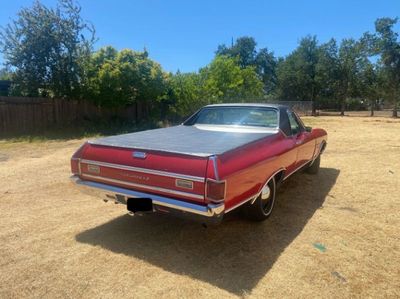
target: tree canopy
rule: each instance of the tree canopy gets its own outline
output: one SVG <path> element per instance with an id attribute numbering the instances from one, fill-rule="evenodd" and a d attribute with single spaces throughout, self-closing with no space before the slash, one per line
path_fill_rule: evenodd
<path id="1" fill-rule="evenodd" d="M 394 25 L 398 22 L 398 18 L 381 18 L 375 21 L 375 33 L 372 35 L 367 35 L 371 40 L 370 45 L 372 49 L 371 53 L 380 55 L 379 63 L 382 68 L 384 79 L 384 85 L 387 92 L 385 93 L 387 98 L 391 99 L 394 105 L 393 116 L 397 118 L 397 106 L 400 99 L 400 45 L 399 34 L 394 31 Z"/>
<path id="2" fill-rule="evenodd" d="M 261 98 L 263 94 L 263 85 L 258 77 L 254 67 L 250 66 L 241 68 L 237 58 L 232 58 L 224 55 L 220 55 L 215 57 L 212 62 L 197 73 L 191 73 L 183 74 L 179 72 L 171 76 L 170 81 L 170 86 L 172 90 L 172 95 L 173 102 L 172 109 L 182 115 L 187 115 L 204 105 L 214 103 L 219 103 L 233 101 L 242 102 Z"/>
<path id="3" fill-rule="evenodd" d="M 22 8 L 18 14 L 17 18 L 0 31 L 0 47 L 8 67 L 14 70 L 14 87 L 17 93 L 28 96 L 49 95 L 57 97 L 75 97 L 80 95 L 82 78 L 84 70 L 84 64 L 90 56 L 94 39 L 94 28 L 89 24 L 84 22 L 80 14 L 81 8 L 72 0 L 59 0 L 56 8 L 49 8 L 36 0 L 31 8 Z"/>
<path id="4" fill-rule="evenodd" d="M 278 86 L 277 92 L 279 97 L 286 100 L 307 100 L 315 101 L 319 90 L 316 74 L 316 69 L 318 61 L 318 43 L 315 36 L 309 36 L 302 39 L 297 49 L 295 50 L 279 63 L 277 70 Z"/>
<path id="5" fill-rule="evenodd" d="M 400 45 L 399 34 L 395 29 L 398 18 L 381 18 L 375 21 L 375 32 L 366 33 L 359 39 L 346 38 L 340 41 L 333 39 L 321 44 L 315 35 L 301 38 L 297 46 L 287 57 L 277 57 L 267 47 L 259 48 L 255 39 L 249 36 L 239 37 L 229 45 L 219 45 L 211 62 L 197 71 L 188 73 L 167 73 L 160 64 L 151 59 L 147 50 L 137 51 L 130 49 L 119 50 L 110 46 L 93 51 L 95 38 L 93 26 L 82 19 L 80 6 L 73 0 L 59 0 L 54 8 L 48 7 L 36 0 L 31 7 L 21 9 L 15 20 L 0 30 L 0 50 L 4 55 L 5 67 L 0 76 L 12 81 L 11 94 L 27 96 L 44 96 L 71 99 L 90 100 L 99 106 L 114 107 L 142 103 L 150 107 L 156 106 L 166 114 L 180 116 L 188 114 L 206 103 L 282 100 L 313 101 L 314 109 L 326 107 L 344 110 L 351 101 L 367 103 L 373 109 L 377 102 L 393 103 L 393 115 L 397 117 L 397 106 L 400 99 Z"/>
<path id="6" fill-rule="evenodd" d="M 272 52 L 271 52 L 266 48 L 256 49 L 257 44 L 254 38 L 246 36 L 238 38 L 230 47 L 223 45 L 218 46 L 216 53 L 217 57 L 221 55 L 237 59 L 237 62 L 242 69 L 250 66 L 255 68 L 256 73 L 263 83 L 265 94 L 273 91 L 276 84 L 276 72 L 277 60 Z"/>
<path id="7" fill-rule="evenodd" d="M 87 71 L 85 85 L 86 96 L 97 104 L 101 106 L 115 107 L 130 104 L 136 101 L 143 101 L 147 99 L 156 99 L 165 93 L 166 74 L 162 70 L 159 64 L 149 59 L 147 51 L 137 52 L 129 49 L 125 49 L 118 52 L 115 48 L 108 46 L 94 53 L 89 60 L 86 70 Z"/>

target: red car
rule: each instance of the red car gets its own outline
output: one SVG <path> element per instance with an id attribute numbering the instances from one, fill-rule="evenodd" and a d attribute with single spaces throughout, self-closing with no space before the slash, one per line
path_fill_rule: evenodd
<path id="1" fill-rule="evenodd" d="M 217 104 L 203 107 L 182 124 L 178 126 L 102 138 L 87 142 L 71 158 L 72 180 L 85 191 L 98 196 L 107 201 L 125 204 L 130 214 L 152 212 L 165 213 L 188 217 L 207 223 L 219 223 L 225 214 L 239 207 L 243 208 L 246 215 L 254 220 L 260 221 L 268 218 L 274 207 L 277 187 L 292 174 L 302 169 L 313 174 L 318 172 L 321 155 L 326 147 L 327 135 L 325 130 L 306 127 L 297 115 L 286 106 L 265 104 Z"/>

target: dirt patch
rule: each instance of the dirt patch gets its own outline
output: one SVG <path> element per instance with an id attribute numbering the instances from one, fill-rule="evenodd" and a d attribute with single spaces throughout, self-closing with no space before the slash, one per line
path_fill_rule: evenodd
<path id="1" fill-rule="evenodd" d="M 389 122 L 365 122 L 363 117 L 330 117 L 304 118 L 307 125 L 323 127 L 329 132 L 328 146 L 323 156 L 320 173 L 316 176 L 302 174 L 294 175 L 279 189 L 276 209 L 268 221 L 261 223 L 246 222 L 236 214 L 230 214 L 220 226 L 205 228 L 197 224 L 164 216 L 129 217 L 121 205 L 107 204 L 81 194 L 69 184 L 69 158 L 84 140 L 71 140 L 66 142 L 50 141 L 35 143 L 0 141 L 0 153 L 8 158 L 0 163 L 0 246 L 1 253 L 0 298 L 21 297 L 125 298 L 140 297 L 256 297 L 400 297 L 400 259 L 399 216 L 400 164 L 398 123 Z"/>

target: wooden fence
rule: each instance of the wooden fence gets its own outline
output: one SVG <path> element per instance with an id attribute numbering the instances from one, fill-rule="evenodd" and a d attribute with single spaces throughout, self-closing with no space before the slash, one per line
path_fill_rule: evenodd
<path id="1" fill-rule="evenodd" d="M 0 135 L 17 133 L 15 134 L 38 132 L 52 128 L 57 127 L 75 126 L 86 120 L 99 121 L 97 120 L 107 121 L 116 116 L 121 119 L 130 120 L 133 122 L 139 119 L 147 118 L 149 107 L 144 106 L 140 102 L 134 105 L 116 109 L 110 109 L 98 107 L 90 102 L 86 101 L 75 101 L 60 99 L 37 98 L 17 97 L 4 97 L 0 96 Z"/>

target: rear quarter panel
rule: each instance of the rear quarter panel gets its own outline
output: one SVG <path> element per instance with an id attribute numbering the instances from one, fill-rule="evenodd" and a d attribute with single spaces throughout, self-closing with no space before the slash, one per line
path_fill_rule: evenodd
<path id="1" fill-rule="evenodd" d="M 218 163 L 220 178 L 226 180 L 227 184 L 225 206 L 227 210 L 229 210 L 240 204 L 245 200 L 259 192 L 269 177 L 279 170 L 289 167 L 296 159 L 296 153 L 293 149 L 293 140 L 289 138 L 285 138 L 280 132 L 274 136 L 267 137 L 263 139 L 219 156 Z"/>

